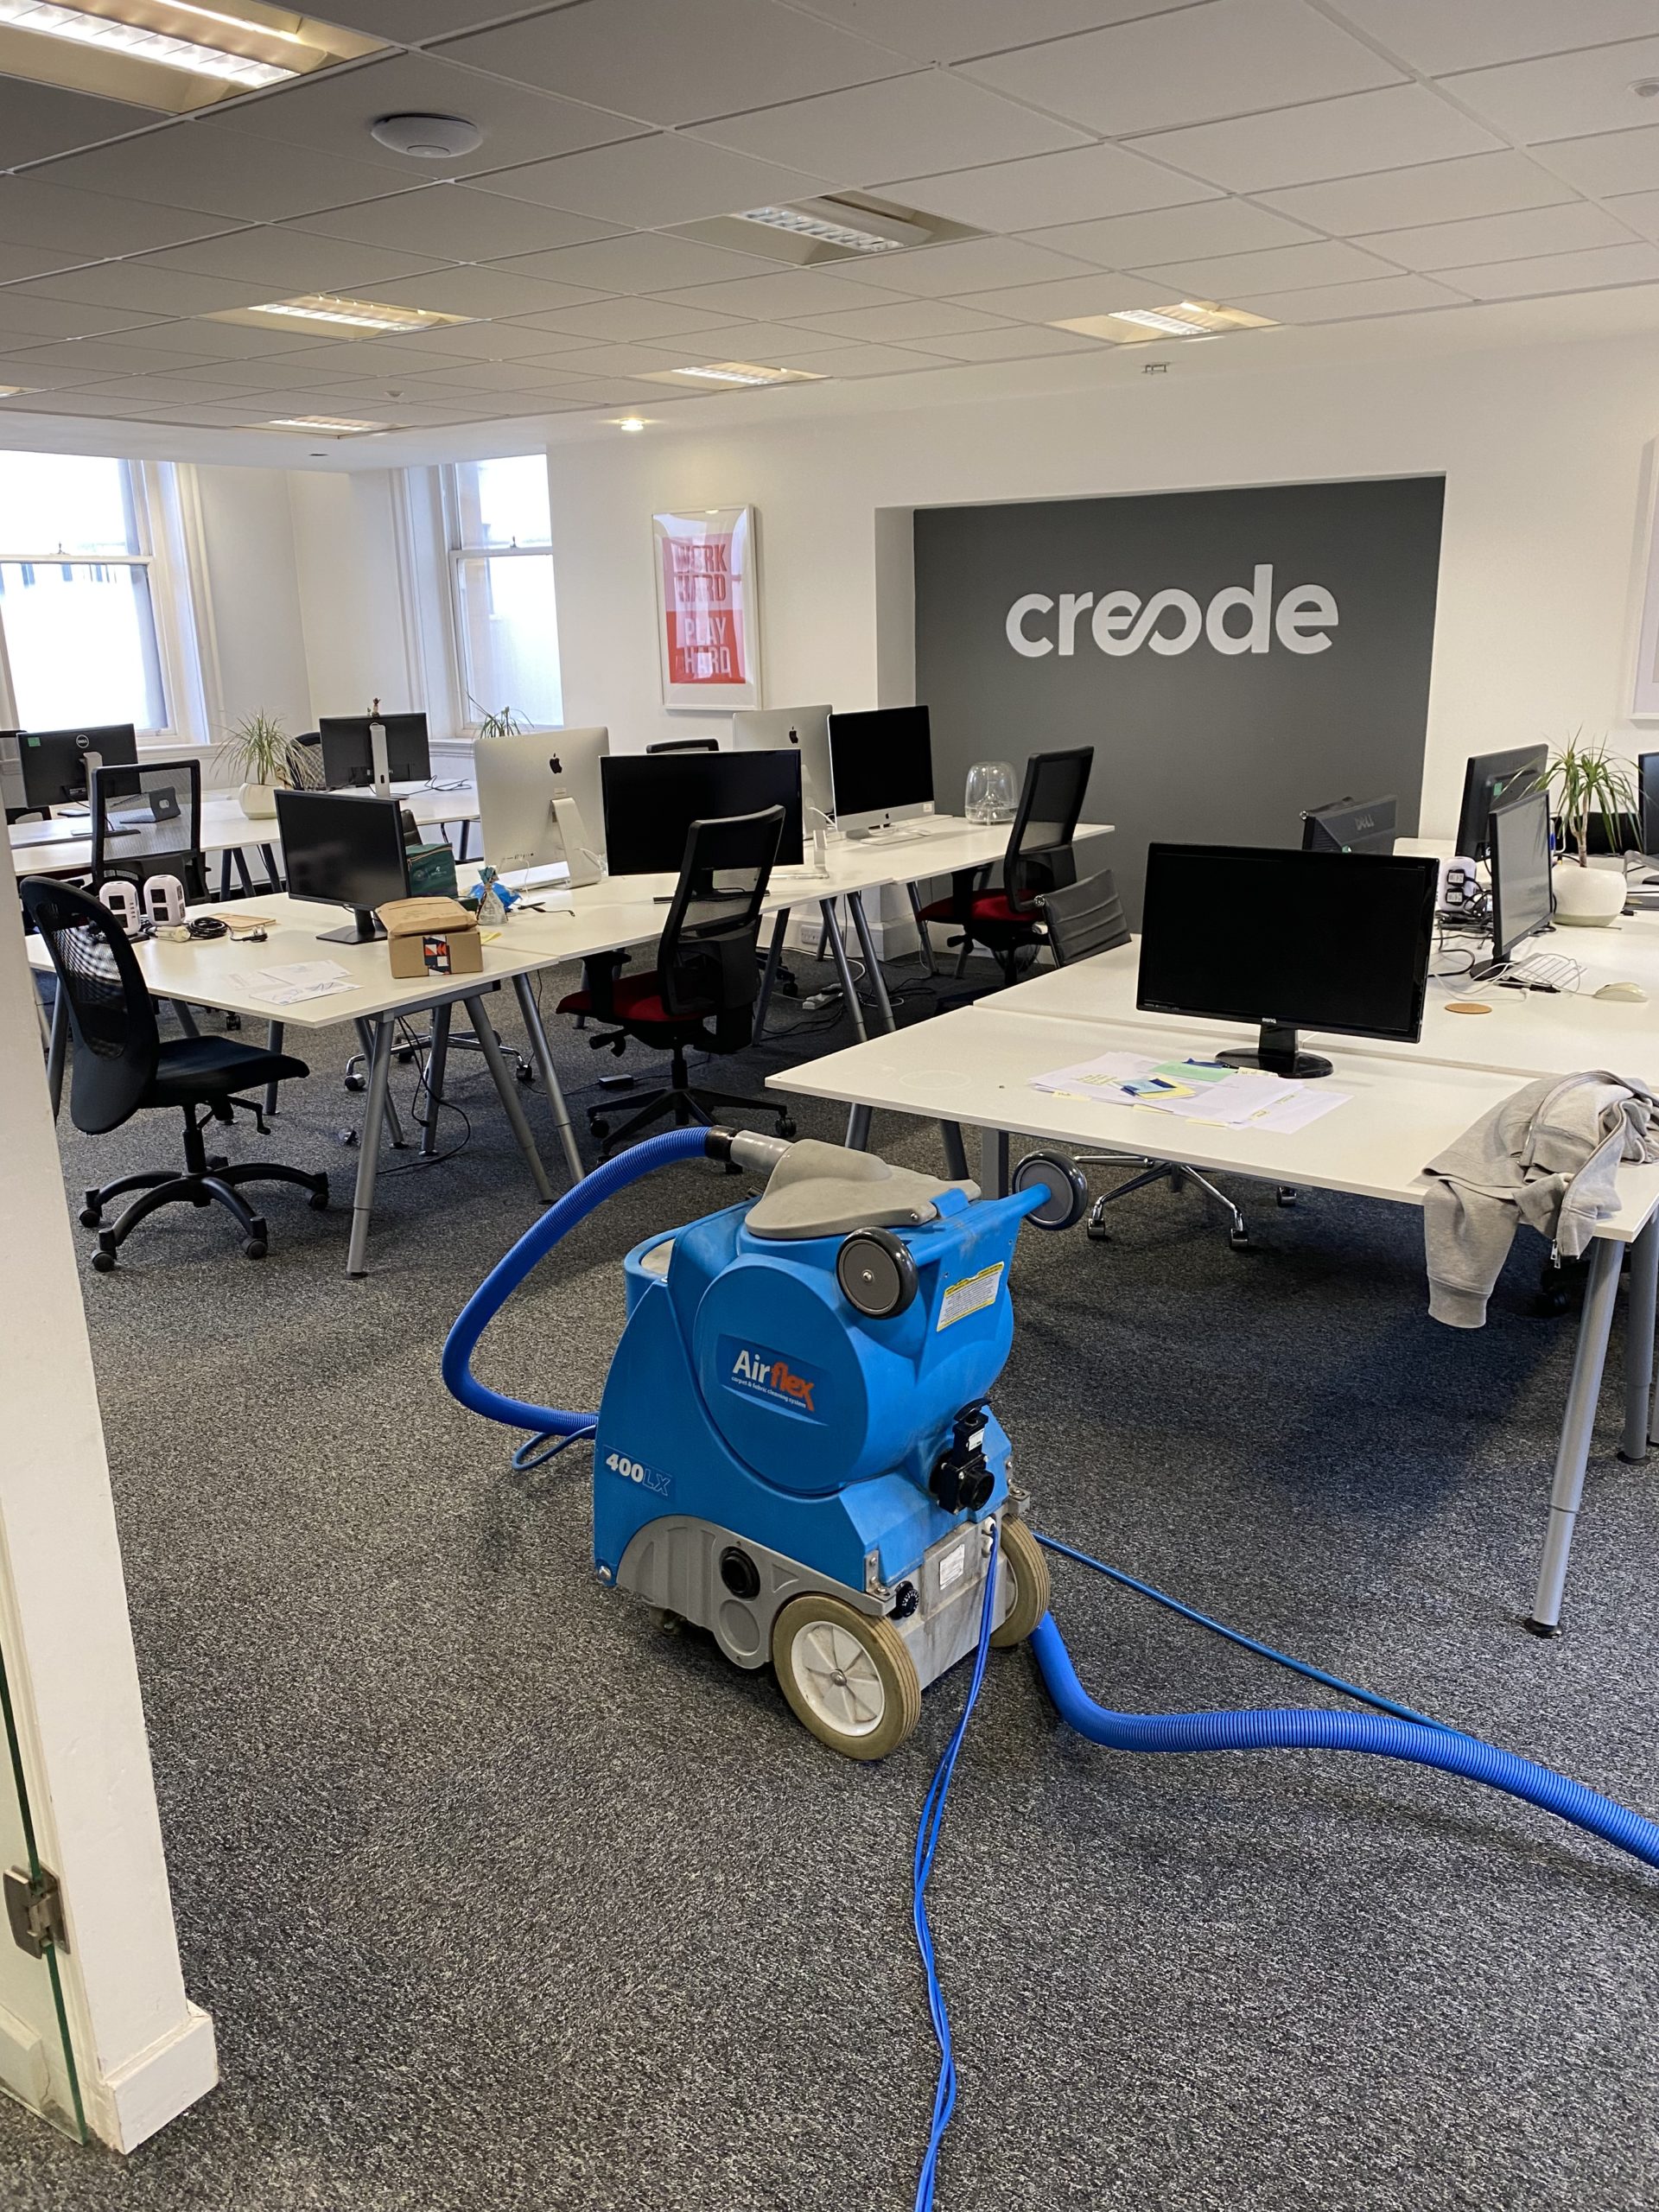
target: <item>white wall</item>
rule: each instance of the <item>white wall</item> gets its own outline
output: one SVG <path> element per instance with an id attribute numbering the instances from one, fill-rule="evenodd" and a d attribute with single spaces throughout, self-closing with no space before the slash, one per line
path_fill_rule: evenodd
<path id="1" fill-rule="evenodd" d="M 1631 575 L 1644 448 L 1659 429 L 1659 341 L 1647 337 L 1452 358 L 1198 376 L 1171 375 L 1126 389 L 991 401 L 754 429 L 618 435 L 613 443 L 556 445 L 550 458 L 567 720 L 608 723 L 620 750 L 698 727 L 702 717 L 668 714 L 658 702 L 650 519 L 653 509 L 753 503 L 760 512 L 765 696 L 778 705 L 829 699 L 847 709 L 877 704 L 876 511 L 896 506 L 1444 471 L 1447 489 L 1423 817 L 1424 834 L 1451 833 L 1465 755 L 1493 745 L 1605 732 L 1631 753 L 1649 741 L 1625 721 L 1633 622 Z"/>
<path id="2" fill-rule="evenodd" d="M 288 475 L 283 469 L 198 467 L 195 475 L 200 534 L 200 557 L 208 606 L 198 626 L 205 685 L 214 739 L 257 709 L 278 716 L 291 734 L 310 728 L 310 705 Z"/>
<path id="3" fill-rule="evenodd" d="M 346 475 L 291 472 L 289 480 L 302 622 L 312 715 L 365 713 L 377 696 L 385 711 L 422 709 L 404 625 L 400 582 L 404 563 L 393 473 L 375 469 Z"/>

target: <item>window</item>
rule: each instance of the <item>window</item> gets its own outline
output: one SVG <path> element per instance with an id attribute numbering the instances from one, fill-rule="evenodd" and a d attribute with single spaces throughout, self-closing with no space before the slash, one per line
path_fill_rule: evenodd
<path id="1" fill-rule="evenodd" d="M 133 464 L 117 459 L 0 451 L 0 723 L 47 729 L 77 723 L 132 722 L 141 733 L 167 730 L 169 721 L 151 588 L 151 550 L 145 492 Z"/>
<path id="2" fill-rule="evenodd" d="M 526 723 L 556 726 L 563 721 L 547 464 L 543 454 L 449 465 L 443 474 L 453 601 L 465 721 L 475 726 L 484 713 L 509 710 Z"/>

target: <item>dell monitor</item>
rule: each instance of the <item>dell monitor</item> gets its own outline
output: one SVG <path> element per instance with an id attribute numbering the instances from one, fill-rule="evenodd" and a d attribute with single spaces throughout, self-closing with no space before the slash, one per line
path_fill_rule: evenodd
<path id="1" fill-rule="evenodd" d="M 795 709 L 738 711 L 732 715 L 734 748 L 740 752 L 797 749 L 801 758 L 803 803 L 815 816 L 827 818 L 834 813 L 834 795 L 830 763 L 828 725 L 832 710 L 827 704 Z"/>
<path id="2" fill-rule="evenodd" d="M 1490 856 L 1493 952 L 1491 966 L 1474 971 L 1478 978 L 1509 963 L 1517 944 L 1529 937 L 1550 927 L 1553 906 L 1548 798 L 1544 790 L 1535 789 L 1493 809 L 1490 824 Z"/>
<path id="3" fill-rule="evenodd" d="M 1474 861 L 1485 856 L 1488 849 L 1490 817 L 1493 808 L 1506 796 L 1517 797 L 1527 790 L 1545 785 L 1549 748 L 1541 744 L 1468 758 L 1454 853 Z"/>
<path id="4" fill-rule="evenodd" d="M 1392 855 L 1396 834 L 1396 799 L 1392 795 L 1361 804 L 1348 798 L 1308 811 L 1303 817 L 1302 850 L 1312 851 Z"/>
<path id="5" fill-rule="evenodd" d="M 799 865 L 803 854 L 800 760 L 798 755 L 783 752 L 719 753 L 663 756 L 609 755 L 601 763 L 607 861 L 611 875 L 678 875 L 684 860 L 689 830 L 693 822 L 749 815 L 775 805 L 785 807 L 785 820 L 776 859 L 778 865 Z"/>
<path id="6" fill-rule="evenodd" d="M 323 778 L 327 790 L 376 789 L 383 780 L 377 770 L 373 731 L 377 725 L 385 730 L 385 783 L 423 783 L 431 777 L 427 719 L 423 713 L 400 713 L 376 716 L 319 717 L 318 728 L 321 741 Z"/>
<path id="7" fill-rule="evenodd" d="M 919 815 L 931 806 L 934 798 L 929 711 L 925 705 L 829 715 L 827 728 L 834 812 L 840 830 L 852 836 L 866 835 L 899 820 Z"/>
<path id="8" fill-rule="evenodd" d="M 17 732 L 18 763 L 26 810 L 44 812 L 54 806 L 84 803 L 88 799 L 90 771 L 99 765 L 136 766 L 138 757 L 135 727 L 130 723 L 41 731 L 27 730 Z"/>
<path id="9" fill-rule="evenodd" d="M 598 727 L 530 732 L 478 741 L 474 763 L 485 858 L 505 878 L 522 886 L 525 876 L 563 863 L 573 887 L 590 884 L 600 878 L 602 839 L 599 763 L 608 749 L 608 730 Z"/>
<path id="10" fill-rule="evenodd" d="M 409 895 L 403 810 L 396 801 L 340 793 L 293 791 L 278 787 L 274 793 L 289 895 L 297 899 L 348 907 L 353 914 L 350 925 L 320 935 L 320 943 L 368 943 L 385 934 L 373 910 Z"/>
<path id="11" fill-rule="evenodd" d="M 1149 847 L 1136 1000 L 1141 1010 L 1260 1024 L 1258 1046 L 1217 1054 L 1226 1064 L 1306 1079 L 1330 1072 L 1331 1062 L 1298 1051 L 1300 1027 L 1414 1042 L 1421 1035 L 1439 873 L 1435 859 L 1154 842 Z"/>

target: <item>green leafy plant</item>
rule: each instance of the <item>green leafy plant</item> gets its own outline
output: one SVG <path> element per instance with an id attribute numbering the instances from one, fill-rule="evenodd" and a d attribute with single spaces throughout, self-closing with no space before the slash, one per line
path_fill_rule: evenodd
<path id="1" fill-rule="evenodd" d="M 486 710 L 468 694 L 469 702 L 478 716 L 477 735 L 481 739 L 487 740 L 514 736 L 522 734 L 524 726 L 510 706 L 498 711 Z"/>
<path id="2" fill-rule="evenodd" d="M 1605 739 L 1593 744 L 1585 744 L 1577 731 L 1566 747 L 1551 755 L 1546 774 L 1554 811 L 1567 828 L 1573 846 L 1573 856 L 1580 867 L 1588 867 L 1590 816 L 1599 812 L 1611 823 L 1622 822 L 1628 826 L 1628 837 L 1621 834 L 1619 842 L 1640 843 L 1639 806 L 1633 774 L 1626 762 L 1607 756 Z"/>
<path id="3" fill-rule="evenodd" d="M 305 781 L 301 750 L 285 730 L 280 720 L 257 709 L 227 732 L 224 757 L 238 781 L 257 785 L 295 786 Z"/>

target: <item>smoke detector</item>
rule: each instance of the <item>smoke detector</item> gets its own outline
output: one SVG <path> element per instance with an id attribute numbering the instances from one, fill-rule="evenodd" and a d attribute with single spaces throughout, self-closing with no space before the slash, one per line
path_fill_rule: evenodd
<path id="1" fill-rule="evenodd" d="M 378 118 L 371 127 L 374 141 L 391 150 L 419 160 L 454 160 L 471 152 L 482 143 L 482 131 L 468 119 L 454 116 L 400 113 Z"/>

